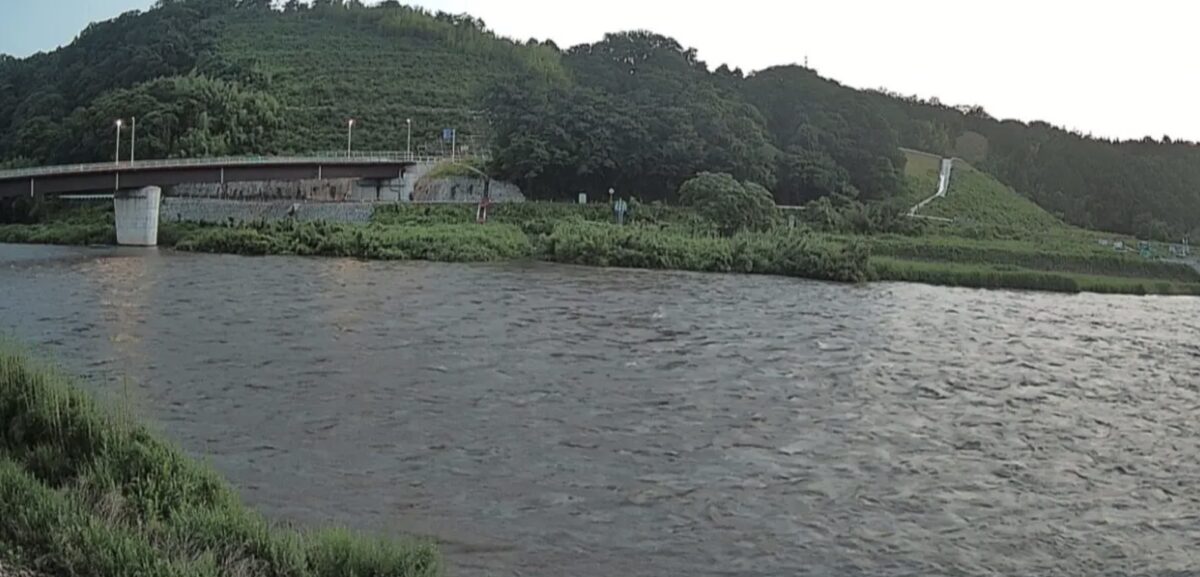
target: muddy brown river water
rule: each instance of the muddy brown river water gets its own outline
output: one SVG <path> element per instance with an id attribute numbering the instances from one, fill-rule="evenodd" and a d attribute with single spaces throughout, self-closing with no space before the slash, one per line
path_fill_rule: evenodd
<path id="1" fill-rule="evenodd" d="M 425 536 L 439 540 L 453 575 L 608 576 L 709 575 L 1186 575 L 1200 565 L 1200 299 L 975 291 L 903 284 L 848 286 L 781 278 L 579 268 L 536 264 L 464 265 L 182 254 L 164 250 L 90 249 L 0 245 L 0 328 L 57 360 L 103 396 L 123 398 L 156 427 L 225 474 L 249 502 L 274 519 Z"/>

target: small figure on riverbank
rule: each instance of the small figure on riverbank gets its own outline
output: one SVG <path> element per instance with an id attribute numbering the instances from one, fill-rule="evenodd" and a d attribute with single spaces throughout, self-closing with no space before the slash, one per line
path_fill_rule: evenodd
<path id="1" fill-rule="evenodd" d="M 477 223 L 482 224 L 486 223 L 488 214 L 488 210 L 491 205 L 491 200 L 489 195 L 485 194 L 481 199 L 477 208 Z"/>
<path id="2" fill-rule="evenodd" d="M 619 199 L 613 204 L 613 208 L 615 219 L 618 225 L 623 225 L 624 223 L 629 209 L 627 201 L 623 199 Z"/>

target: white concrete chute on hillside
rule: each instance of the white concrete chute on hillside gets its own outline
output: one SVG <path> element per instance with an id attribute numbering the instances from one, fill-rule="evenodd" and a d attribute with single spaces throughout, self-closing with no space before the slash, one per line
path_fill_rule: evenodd
<path id="1" fill-rule="evenodd" d="M 937 198 L 945 197 L 948 192 L 953 169 L 954 158 L 943 158 L 941 161 L 938 184 L 935 194 L 923 200 L 912 207 L 908 213 L 909 217 L 951 222 L 951 219 L 916 214 L 924 207 Z"/>
<path id="2" fill-rule="evenodd" d="M 938 190 L 936 196 L 939 197 L 944 197 L 948 191 L 951 175 L 953 168 L 953 159 L 947 158 L 943 158 L 941 164 L 941 168 L 939 176 L 939 181 Z"/>

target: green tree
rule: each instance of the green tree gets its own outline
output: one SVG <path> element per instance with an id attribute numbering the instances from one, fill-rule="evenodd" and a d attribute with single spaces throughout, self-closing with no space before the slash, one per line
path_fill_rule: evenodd
<path id="1" fill-rule="evenodd" d="M 770 192 L 760 185 L 753 183 L 740 183 L 730 174 L 705 172 L 697 175 L 683 184 L 679 192 L 680 203 L 693 208 L 702 216 L 715 222 L 722 234 L 731 235 L 743 231 L 763 231 L 775 226 L 780 217 Z"/>
<path id="2" fill-rule="evenodd" d="M 831 156 L 825 153 L 792 147 L 781 158 L 779 172 L 780 176 L 776 191 L 779 202 L 786 205 L 802 205 L 819 198 L 836 195 L 854 198 L 859 194 L 851 184 L 848 170 L 837 164 Z"/>

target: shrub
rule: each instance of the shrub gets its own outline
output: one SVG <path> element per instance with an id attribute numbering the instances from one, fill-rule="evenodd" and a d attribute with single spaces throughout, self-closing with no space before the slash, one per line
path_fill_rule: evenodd
<path id="1" fill-rule="evenodd" d="M 681 204 L 692 208 L 701 216 L 715 223 L 721 233 L 728 236 L 742 231 L 765 231 L 775 226 L 779 219 L 779 212 L 769 191 L 754 183 L 740 183 L 728 174 L 702 173 L 682 184 L 679 194 Z"/>

